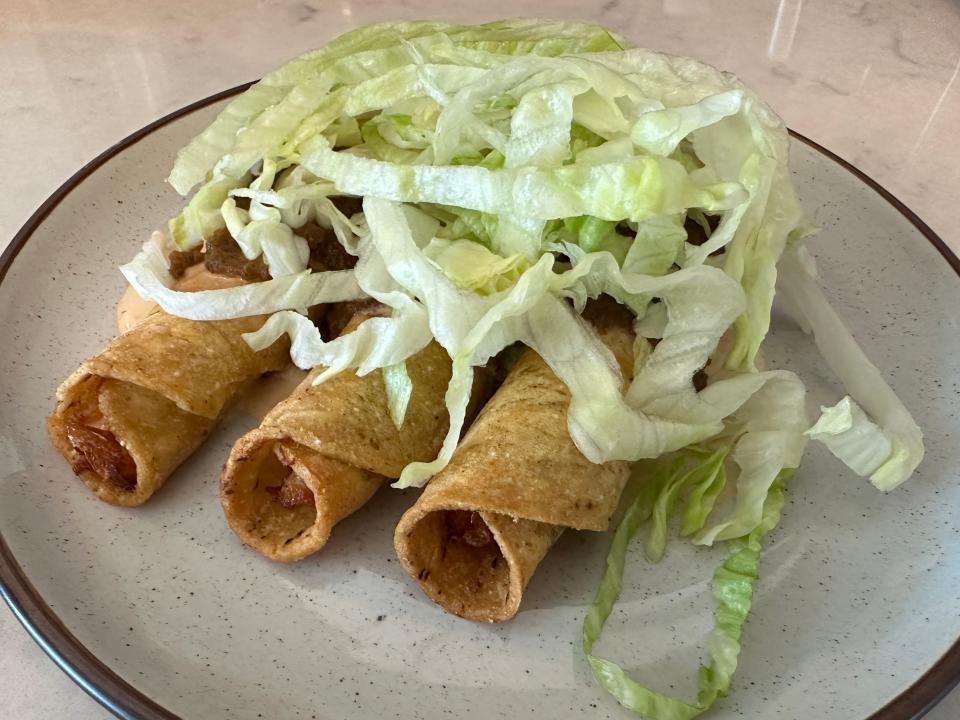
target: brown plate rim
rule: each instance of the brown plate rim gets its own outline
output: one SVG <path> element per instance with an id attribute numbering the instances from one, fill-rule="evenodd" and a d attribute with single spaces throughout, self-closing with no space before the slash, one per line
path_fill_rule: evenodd
<path id="1" fill-rule="evenodd" d="M 179 716 L 166 709 L 124 680 L 83 645 L 67 628 L 29 581 L 0 532 L 0 594 L 20 623 L 50 658 L 89 695 L 121 720 L 180 720 Z M 0 257 L 0 283 L 4 279 L 19 252 L 48 215 L 85 179 L 112 158 L 165 125 L 247 89 L 253 82 L 248 82 L 204 98 L 172 112 L 136 131 L 103 152 L 81 168 L 44 201 L 16 234 Z M 960 680 L 960 637 L 939 660 L 909 687 L 865 720 L 918 720 L 943 698 Z M 853 165 L 821 145 L 790 129 L 791 136 L 841 166 L 877 193 L 907 219 L 938 251 L 960 277 L 960 260 L 939 236 L 908 207 L 876 181 Z"/>

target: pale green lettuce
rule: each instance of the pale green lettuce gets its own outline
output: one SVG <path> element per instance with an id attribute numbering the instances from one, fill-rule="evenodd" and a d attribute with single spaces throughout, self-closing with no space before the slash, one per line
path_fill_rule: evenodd
<path id="1" fill-rule="evenodd" d="M 231 191 L 245 184 L 243 178 L 223 178 L 205 185 L 194 196 L 181 213 L 168 222 L 168 229 L 170 237 L 179 250 L 188 250 L 199 245 L 218 230 L 226 226 L 226 222 L 220 208 Z"/>
<path id="2" fill-rule="evenodd" d="M 813 260 L 801 245 L 795 245 L 785 255 L 779 289 L 790 311 L 812 335 L 826 362 L 843 383 L 848 393 L 857 404 L 850 406 L 849 425 L 845 428 L 835 426 L 837 410 L 827 410 L 825 418 L 815 432 L 839 458 L 856 470 L 871 466 L 870 477 L 875 486 L 884 491 L 892 490 L 906 480 L 921 462 L 924 452 L 922 433 L 908 410 L 883 378 L 879 370 L 871 363 L 824 296 L 816 281 L 816 268 Z M 862 407 L 873 420 L 856 413 L 855 408 Z M 876 428 L 881 430 L 886 442 L 877 435 Z"/>
<path id="3" fill-rule="evenodd" d="M 172 290 L 173 280 L 168 271 L 167 256 L 168 250 L 159 234 L 155 234 L 134 259 L 120 268 L 125 278 L 141 297 L 157 302 L 165 312 L 194 320 L 222 320 L 287 310 L 304 311 L 319 303 L 340 302 L 363 298 L 364 294 L 351 271 L 342 271 L 326 273 L 294 273 L 263 282 L 251 283 L 225 289 L 194 292 Z"/>
<path id="4" fill-rule="evenodd" d="M 407 370 L 405 361 L 394 365 L 387 366 L 382 369 L 390 416 L 395 426 L 400 429 L 403 425 L 413 388 L 412 381 Z"/>
<path id="5" fill-rule="evenodd" d="M 650 466 L 641 464 L 638 468 L 643 473 L 642 486 L 617 527 L 607 557 L 605 573 L 583 623 L 582 647 L 596 680 L 625 707 L 651 720 L 689 720 L 707 711 L 717 699 L 729 694 L 732 676 L 738 665 L 743 627 L 751 608 L 755 585 L 759 575 L 761 538 L 778 524 L 784 501 L 782 485 L 789 473 L 784 473 L 772 484 L 763 501 L 761 518 L 747 533 L 729 541 L 730 554 L 713 575 L 711 586 L 715 601 L 714 626 L 707 643 L 708 664 L 699 667 L 697 699 L 691 702 L 650 688 L 629 677 L 618 663 L 593 654 L 593 649 L 622 590 L 622 580 L 628 547 L 638 529 L 669 500 L 664 500 L 665 494 L 685 483 L 690 475 L 681 475 L 684 463 L 668 457 Z M 714 452 L 692 473 L 700 473 L 700 480 L 710 481 L 716 476 L 718 455 Z M 654 547 L 662 552 L 658 533 Z"/>
<path id="6" fill-rule="evenodd" d="M 817 422 L 805 433 L 812 439 L 821 441 L 838 457 L 860 476 L 868 476 L 877 470 L 893 453 L 892 443 L 880 427 L 871 421 L 862 410 L 849 396 L 845 397 L 832 407 L 821 407 L 821 415 Z"/>
<path id="7" fill-rule="evenodd" d="M 528 266 L 523 257 L 515 255 L 505 258 L 495 254 L 479 243 L 463 239 L 453 241 L 434 237 L 423 250 L 425 256 L 441 268 L 444 273 L 460 287 L 483 294 L 488 294 L 507 289 L 516 282 Z"/>
<path id="8" fill-rule="evenodd" d="M 696 61 L 632 47 L 605 29 L 581 23 L 517 20 L 471 27 L 437 23 L 386 23 L 356 30 L 282 67 L 230 103 L 213 124 L 181 152 L 169 180 L 181 192 L 201 186 L 170 229 L 178 247 L 191 247 L 225 226 L 247 258 L 263 257 L 274 280 L 208 293 L 174 292 L 160 245 L 150 245 L 123 270 L 139 293 L 184 318 L 217 319 L 272 312 L 259 331 L 244 336 L 253 349 L 264 349 L 285 333 L 291 338 L 291 357 L 302 369 L 324 366 L 317 383 L 343 372 L 382 372 L 392 421 L 400 428 L 414 389 L 405 362 L 434 340 L 450 355 L 453 373 L 444 397 L 450 424 L 437 457 L 405 467 L 395 486 L 421 486 L 449 463 L 463 431 L 476 368 L 517 342 L 536 351 L 571 393 L 566 429 L 589 461 L 641 460 L 648 477 L 614 537 L 605 578 L 584 627 L 584 649 L 599 681 L 627 707 L 663 720 L 694 717 L 728 691 L 758 566 L 760 539 L 780 517 L 783 480 L 800 462 L 808 436 L 817 439 L 883 490 L 895 487 L 911 473 L 924 454 L 919 428 L 827 304 L 799 242 L 807 230 L 788 174 L 788 133 L 779 118 L 736 78 Z M 712 579 L 718 607 L 697 701 L 690 703 L 654 692 L 630 680 L 617 665 L 590 653 L 617 596 L 628 540 L 649 516 L 646 552 L 652 560 L 663 555 L 672 521 L 696 544 L 730 543 L 731 554 Z M 851 395 L 809 428 L 803 383 L 790 371 L 757 369 L 777 285 Z M 638 339 L 633 377 L 624 377 L 612 353 L 581 315 L 587 303 L 605 293 L 632 311 Z M 305 313 L 311 304 L 370 297 L 387 307 L 387 316 L 369 318 L 352 333 L 326 342 Z M 330 228 L 358 264 L 350 272 L 310 273 L 306 245 L 293 231 L 311 221 Z M 346 218 L 332 197 L 363 197 L 362 211 Z M 696 246 L 686 236 L 690 221 L 705 229 L 706 241 Z M 698 392 L 693 377 L 706 366 L 711 382 Z"/>

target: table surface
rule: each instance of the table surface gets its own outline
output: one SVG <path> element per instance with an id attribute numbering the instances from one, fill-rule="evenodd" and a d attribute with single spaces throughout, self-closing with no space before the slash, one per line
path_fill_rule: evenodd
<path id="1" fill-rule="evenodd" d="M 552 0 L 490 0 L 480 3 L 441 3 L 434 0 L 327 0 L 239 0 L 229 5 L 170 0 L 164 3 L 48 0 L 6 0 L 0 30 L 0 128 L 0 156 L 5 160 L 7 187 L 0 195 L 0 250 L 42 201 L 74 171 L 111 144 L 154 119 L 192 101 L 256 77 L 290 57 L 359 24 L 399 17 L 430 17 L 475 22 L 523 13 L 598 20 L 645 46 L 698 57 L 735 73 L 767 99 L 792 128 L 823 144 L 879 181 L 921 216 L 955 250 L 960 251 L 960 235 L 955 226 L 956 193 L 960 188 L 960 82 L 960 5 L 950 0 L 930 0 L 910 6 L 896 0 L 737 0 L 706 2 L 702 0 Z M 54 719 L 89 720 L 109 717 L 107 712 L 90 699 L 45 657 L 8 611 L 0 612 L 0 716 L 25 720 Z M 960 689 L 926 716 L 931 720 L 960 718 Z"/>

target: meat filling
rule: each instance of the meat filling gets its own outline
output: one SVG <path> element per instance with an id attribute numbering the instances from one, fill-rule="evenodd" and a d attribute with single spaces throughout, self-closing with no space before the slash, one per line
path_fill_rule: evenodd
<path id="1" fill-rule="evenodd" d="M 306 505 L 311 505 L 315 502 L 313 493 L 307 486 L 299 476 L 292 472 L 284 479 L 283 484 L 276 486 L 269 486 L 264 489 L 274 496 L 280 505 L 286 508 L 293 508 Z"/>
<path id="2" fill-rule="evenodd" d="M 474 548 L 482 548 L 493 542 L 493 535 L 478 512 L 474 511 L 453 510 L 445 513 L 445 520 L 449 539 L 453 541 L 460 541 Z"/>
<path id="3" fill-rule="evenodd" d="M 85 471 L 92 471 L 117 487 L 127 491 L 133 491 L 137 483 L 137 467 L 132 457 L 111 432 L 68 420 L 65 424 L 65 432 L 70 442 L 81 456 L 72 468 L 77 475 Z"/>
<path id="4" fill-rule="evenodd" d="M 168 257 L 169 272 L 175 278 L 182 277 L 186 269 L 202 262 L 208 272 L 217 275 L 242 278 L 246 283 L 270 280 L 269 270 L 262 256 L 251 260 L 247 259 L 240 247 L 226 229 L 222 228 L 206 239 L 204 245 L 185 251 L 173 250 Z M 311 270 L 318 272 L 351 269 L 356 265 L 356 258 L 345 251 L 332 228 L 327 228 L 315 223 L 307 223 L 293 232 L 307 241 L 310 253 L 308 264 Z"/>
<path id="5" fill-rule="evenodd" d="M 202 246 L 198 246 L 186 251 L 179 251 L 175 250 L 170 253 L 168 258 L 169 272 L 173 278 L 178 279 L 182 277 L 187 269 L 204 261 Z"/>
<path id="6" fill-rule="evenodd" d="M 240 247 L 226 229 L 221 229 L 206 239 L 202 256 L 206 270 L 214 274 L 241 278 L 247 282 L 265 281 L 270 279 L 268 268 L 262 256 L 250 261 L 245 257 Z"/>
<path id="7" fill-rule="evenodd" d="M 383 314 L 386 308 L 374 299 L 364 299 L 333 304 L 326 308 L 325 321 L 326 329 L 325 338 L 330 339 L 338 337 L 356 314 L 361 313 L 370 317 Z"/>
<path id="8" fill-rule="evenodd" d="M 307 223 L 294 231 L 298 235 L 306 240 L 310 250 L 309 266 L 314 272 L 343 270 L 354 268 L 357 258 L 347 253 L 337 238 L 332 228 L 327 228 L 315 223 Z"/>

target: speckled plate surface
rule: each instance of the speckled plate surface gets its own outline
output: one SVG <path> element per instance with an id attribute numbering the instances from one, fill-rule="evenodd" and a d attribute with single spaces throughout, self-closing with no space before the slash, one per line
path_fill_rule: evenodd
<path id="1" fill-rule="evenodd" d="M 241 546 L 222 518 L 216 495 L 217 476 L 233 440 L 257 421 L 242 405 L 147 505 L 135 511 L 107 506 L 93 498 L 49 445 L 42 426 L 56 386 L 82 359 L 96 352 L 113 333 L 113 306 L 124 285 L 115 269 L 181 201 L 162 181 L 176 150 L 214 116 L 220 102 L 205 102 L 138 134 L 88 167 L 45 205 L 4 257 L 0 287 L 0 367 L 4 368 L 0 414 L 0 570 L 5 598 L 56 662 L 122 717 L 247 718 L 631 717 L 595 685 L 579 652 L 580 622 L 598 579 L 609 536 L 568 532 L 548 556 L 527 591 L 520 614 L 506 626 L 480 626 L 448 616 L 426 599 L 401 570 L 392 551 L 392 529 L 414 493 L 387 490 L 338 527 L 324 552 L 295 566 L 277 566 Z M 957 388 L 960 348 L 955 315 L 960 303 L 958 274 L 924 226 L 818 148 L 796 140 L 792 166 L 803 204 L 822 231 L 810 244 L 819 259 L 824 285 L 871 358 L 883 369 L 927 433 L 927 460 L 911 483 L 885 497 L 813 446 L 791 486 L 784 520 L 766 545 L 755 609 L 744 632 L 745 655 L 731 697 L 718 703 L 711 718 L 905 718 L 917 715 L 951 685 L 960 666 L 960 649 L 949 649 L 960 634 L 960 582 Z M 622 599 L 599 648 L 651 685 L 694 696 L 695 669 L 710 621 L 709 573 L 717 557 L 675 543 L 662 563 L 652 567 L 633 554 Z M 799 371 L 815 402 L 834 397 L 838 389 L 805 336 L 778 317 L 768 351 L 771 364 Z"/>

